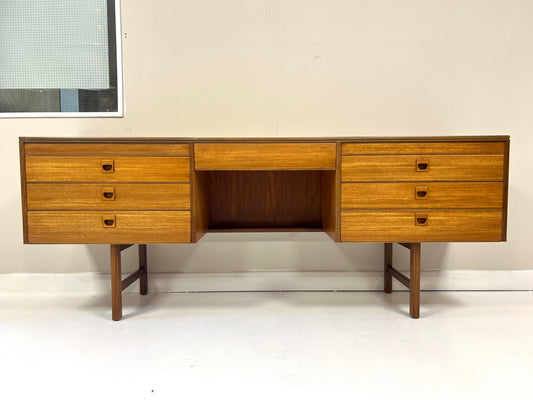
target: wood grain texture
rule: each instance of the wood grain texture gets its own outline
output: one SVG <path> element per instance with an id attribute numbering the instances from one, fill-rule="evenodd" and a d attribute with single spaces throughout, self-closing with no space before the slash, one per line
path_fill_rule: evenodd
<path id="1" fill-rule="evenodd" d="M 505 141 L 499 141 L 497 142 L 453 142 L 413 143 L 382 143 L 378 142 L 358 143 L 343 143 L 342 150 L 342 155 L 387 154 L 503 154 L 505 149 Z"/>
<path id="2" fill-rule="evenodd" d="M 342 178 L 343 182 L 351 181 L 358 182 L 405 181 L 502 181 L 504 173 L 504 154 L 498 155 L 433 155 L 425 157 L 429 164 L 427 170 L 421 172 L 416 170 L 418 156 L 414 155 L 386 156 L 342 156 Z"/>
<path id="3" fill-rule="evenodd" d="M 341 209 L 364 209 L 378 213 L 390 211 L 394 208 L 404 212 L 408 209 L 423 211 L 429 216 L 429 226 L 420 228 L 431 228 L 435 209 L 468 208 L 492 208 L 500 213 L 500 239 L 505 239 L 507 193 L 508 137 L 387 138 L 297 139 L 212 139 L 148 138 L 100 139 L 74 138 L 52 139 L 24 138 L 20 140 L 22 193 L 24 219 L 29 206 L 33 210 L 84 210 L 81 215 L 97 209 L 113 217 L 121 210 L 193 210 L 190 240 L 197 241 L 208 229 L 217 230 L 249 229 L 254 230 L 305 230 L 322 229 L 338 241 L 346 227 L 341 226 Z M 342 152 L 378 152 L 386 155 L 336 156 Z M 101 188 L 112 188 L 115 200 L 102 201 Z M 427 199 L 414 199 L 417 186 L 424 186 L 428 193 Z M 416 172 L 416 161 L 423 158 L 429 165 L 428 171 Z M 114 172 L 103 173 L 102 160 L 112 161 Z M 25 241 L 30 242 L 29 226 L 36 227 L 25 221 Z M 206 161 L 210 169 L 195 171 L 192 166 L 200 167 Z M 116 227 L 107 229 L 121 230 L 123 224 L 118 217 Z M 480 235 L 474 234 L 471 239 L 461 236 L 460 240 L 476 240 Z M 418 242 L 416 238 L 405 237 L 400 240 Z M 136 242 L 122 235 L 120 241 Z M 456 241 L 453 228 L 448 238 Z M 51 232 L 49 240 L 58 242 Z M 85 243 L 78 236 L 77 243 Z M 307 170 L 309 174 L 297 175 Z"/>
<path id="4" fill-rule="evenodd" d="M 487 209 L 481 210 L 473 209 L 471 210 L 424 210 L 423 213 L 428 215 L 428 226 L 415 226 L 415 216 L 418 211 L 400 210 L 373 210 L 341 211 L 341 241 L 346 242 L 441 242 L 500 241 L 502 226 L 502 210 Z"/>
<path id="5" fill-rule="evenodd" d="M 146 155 L 150 156 L 157 155 L 164 155 L 185 156 L 189 156 L 189 144 L 157 144 L 137 143 L 133 144 L 123 143 L 65 143 L 58 144 L 57 143 L 28 143 L 24 152 L 28 155 L 60 155 L 64 156 L 75 155 Z"/>
<path id="6" fill-rule="evenodd" d="M 190 210 L 190 184 L 185 183 L 171 184 L 156 184 L 152 183 L 132 184 L 115 183 L 110 184 L 54 183 L 28 183 L 27 188 L 28 210 Z M 105 200 L 101 191 L 114 192 L 114 200 Z"/>
<path id="7" fill-rule="evenodd" d="M 387 209 L 400 208 L 502 208 L 503 182 L 436 182 L 408 183 L 404 182 L 396 183 L 342 183 L 342 200 L 341 205 L 343 209 L 376 209 L 383 208 Z M 417 188 L 422 189 L 427 193 L 424 197 L 416 199 Z"/>
<path id="8" fill-rule="evenodd" d="M 320 171 L 222 171 L 211 171 L 209 177 L 209 187 L 210 191 L 209 204 L 209 229 L 264 228 L 321 228 L 320 186 L 321 178 Z"/>
<path id="9" fill-rule="evenodd" d="M 26 182 L 161 182 L 189 182 L 189 157 L 151 157 L 137 156 L 133 157 L 123 156 L 112 157 L 76 156 L 26 156 Z M 114 173 L 103 173 L 102 168 L 102 161 L 114 161 Z"/>
<path id="10" fill-rule="evenodd" d="M 29 211 L 28 217 L 29 243 L 70 243 L 93 244 L 101 243 L 114 244 L 137 243 L 190 243 L 190 211 L 118 211 L 114 212 L 80 211 Z M 114 216 L 116 223 L 114 228 L 107 228 L 103 226 L 102 220 L 103 216 Z"/>
<path id="11" fill-rule="evenodd" d="M 195 157 L 195 170 L 284 170 L 335 169 L 336 151 L 336 143 L 195 143 L 194 147 Z"/>

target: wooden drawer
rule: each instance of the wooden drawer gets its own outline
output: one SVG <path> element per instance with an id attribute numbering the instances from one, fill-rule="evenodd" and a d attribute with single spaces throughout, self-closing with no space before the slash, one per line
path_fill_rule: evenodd
<path id="1" fill-rule="evenodd" d="M 497 154 L 492 155 L 428 155 L 424 156 L 408 155 L 389 156 L 385 155 L 375 156 L 343 156 L 341 168 L 342 172 L 342 181 L 366 182 L 399 181 L 502 181 L 504 174 L 504 156 Z"/>
<path id="2" fill-rule="evenodd" d="M 26 156 L 26 182 L 189 182 L 189 157 L 155 157 L 135 156 L 131 157 L 125 156 L 107 157 L 85 156 Z"/>
<path id="3" fill-rule="evenodd" d="M 28 243 L 71 243 L 94 244 L 100 243 L 115 244 L 148 243 L 190 243 L 190 211 L 153 211 L 131 212 L 125 211 L 105 212 L 47 211 L 29 211 L 28 216 Z"/>
<path id="4" fill-rule="evenodd" d="M 194 146 L 196 170 L 307 170 L 311 169 L 324 170 L 334 170 L 336 166 L 336 143 L 196 143 Z"/>
<path id="5" fill-rule="evenodd" d="M 346 209 L 368 209 L 385 208 L 389 209 L 400 208 L 501 208 L 503 200 L 503 184 L 499 182 L 431 182 L 411 183 L 401 182 L 399 183 L 343 183 L 341 187 L 341 208 Z"/>
<path id="6" fill-rule="evenodd" d="M 190 144 L 184 144 L 158 143 L 154 144 L 136 142 L 138 143 L 27 143 L 25 146 L 25 155 L 111 155 L 115 156 L 120 155 L 145 155 L 149 156 L 162 155 L 189 156 Z"/>
<path id="7" fill-rule="evenodd" d="M 505 151 L 505 142 L 501 141 L 499 142 L 421 142 L 381 143 L 376 142 L 364 143 L 342 143 L 342 155 L 363 155 L 392 154 L 503 154 Z"/>
<path id="8" fill-rule="evenodd" d="M 346 242 L 448 242 L 471 241 L 502 241 L 502 210 L 487 209 L 483 210 L 475 209 L 467 210 L 395 210 L 349 211 L 345 210 L 341 212 L 341 241 Z"/>
<path id="9" fill-rule="evenodd" d="M 28 210 L 190 210 L 190 187 L 189 183 L 181 184 L 81 184 L 59 183 L 28 183 L 27 188 Z"/>

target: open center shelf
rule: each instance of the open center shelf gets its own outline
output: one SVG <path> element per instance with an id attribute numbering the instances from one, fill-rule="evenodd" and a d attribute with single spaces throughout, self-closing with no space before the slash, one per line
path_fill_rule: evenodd
<path id="1" fill-rule="evenodd" d="M 276 170 L 274 171 L 205 171 L 197 172 L 197 181 L 203 186 L 198 195 L 202 208 L 205 228 L 209 231 L 267 230 L 272 231 L 322 231 L 327 223 L 333 210 L 333 202 L 331 197 L 336 171 L 304 170 Z"/>

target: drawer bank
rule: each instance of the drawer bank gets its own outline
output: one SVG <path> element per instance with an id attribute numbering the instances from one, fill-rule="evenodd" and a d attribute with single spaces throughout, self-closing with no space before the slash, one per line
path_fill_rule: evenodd
<path id="1" fill-rule="evenodd" d="M 234 139 L 143 138 L 20 138 L 20 151 L 24 244 L 110 244 L 111 259 L 112 318 L 119 321 L 122 316 L 122 291 L 139 278 L 141 295 L 148 292 L 146 244 L 154 243 L 195 243 L 208 231 L 325 231 L 335 242 L 384 242 L 384 291 L 390 294 L 394 277 L 409 289 L 410 315 L 418 319 L 420 304 L 420 255 L 422 242 L 494 242 L 506 240 L 509 143 L 509 136 L 452 136 L 448 137 L 378 137 Z M 134 244 L 139 245 L 139 269 L 124 280 L 121 274 L 121 251 Z M 410 273 L 408 277 L 392 266 L 392 243 L 398 243 L 410 250 Z"/>

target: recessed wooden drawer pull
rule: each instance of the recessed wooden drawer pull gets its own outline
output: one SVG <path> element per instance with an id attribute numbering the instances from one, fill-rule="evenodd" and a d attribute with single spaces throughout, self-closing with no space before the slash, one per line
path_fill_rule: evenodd
<path id="1" fill-rule="evenodd" d="M 116 225 L 116 221 L 115 216 L 104 216 L 103 219 L 103 227 L 106 228 L 114 228 Z"/>
<path id="2" fill-rule="evenodd" d="M 114 171 L 114 160 L 102 160 L 101 163 L 101 169 L 103 173 L 113 173 Z"/>
<path id="3" fill-rule="evenodd" d="M 107 201 L 114 201 L 115 199 L 115 188 L 103 188 L 101 192 L 102 194 L 102 200 Z"/>
<path id="4" fill-rule="evenodd" d="M 429 168 L 429 160 L 426 158 L 418 158 L 416 161 L 416 171 L 427 171 Z"/>
<path id="5" fill-rule="evenodd" d="M 418 200 L 424 200 L 428 198 L 428 190 L 427 186 L 417 186 L 415 189 L 415 198 Z"/>
<path id="6" fill-rule="evenodd" d="M 415 214 L 415 225 L 418 226 L 427 226 L 428 224 L 428 214 L 417 214 L 419 213 Z"/>

